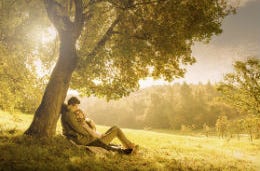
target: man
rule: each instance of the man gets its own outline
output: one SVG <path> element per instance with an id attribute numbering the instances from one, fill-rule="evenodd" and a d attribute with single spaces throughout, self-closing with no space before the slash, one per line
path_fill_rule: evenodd
<path id="1" fill-rule="evenodd" d="M 100 133 L 96 131 L 96 127 L 94 122 L 88 118 L 86 116 L 79 108 L 80 101 L 79 99 L 75 97 L 71 97 L 68 101 L 68 105 L 67 106 L 63 106 L 62 114 L 62 118 L 61 118 L 63 129 L 63 133 L 64 135 L 78 144 L 90 146 L 99 146 L 104 148 L 108 150 L 114 150 L 113 147 L 109 146 L 110 142 L 115 138 L 117 138 L 121 141 L 122 145 L 126 148 L 120 152 L 127 153 L 127 154 L 132 152 L 136 150 L 137 146 L 129 140 L 128 140 L 124 134 L 121 129 L 116 126 L 111 127 L 105 134 L 100 134 Z"/>

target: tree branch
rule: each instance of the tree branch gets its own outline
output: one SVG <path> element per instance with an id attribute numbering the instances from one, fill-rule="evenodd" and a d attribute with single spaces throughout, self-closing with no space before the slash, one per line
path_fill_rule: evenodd
<path id="1" fill-rule="evenodd" d="M 105 44 L 111 37 L 113 34 L 113 30 L 120 20 L 121 19 L 121 15 L 119 15 L 114 21 L 103 36 L 96 45 L 93 49 L 87 56 L 87 64 L 89 64 L 94 58 L 98 52 Z"/>
<path id="2" fill-rule="evenodd" d="M 63 12 L 64 14 L 66 10 L 65 9 L 62 5 L 54 0 L 44 0 L 44 4 L 47 11 L 48 16 L 51 21 L 55 27 L 57 29 L 59 33 L 65 30 L 64 25 L 71 24 L 69 19 L 68 16 L 65 16 L 61 14 Z"/>
<path id="3" fill-rule="evenodd" d="M 145 40 L 143 41 L 148 40 L 149 40 L 149 35 L 148 34 L 146 35 L 137 35 L 139 34 L 128 35 L 118 31 L 112 31 L 113 34 L 123 35 L 129 38 L 132 38 L 140 40 Z"/>
<path id="4" fill-rule="evenodd" d="M 92 5 L 96 3 L 98 3 L 106 0 L 91 0 L 86 4 L 85 8 L 87 8 Z"/>
<path id="5" fill-rule="evenodd" d="M 82 30 L 84 23 L 83 5 L 83 4 L 82 0 L 74 0 L 76 10 L 75 8 L 75 18 L 74 22 L 75 34 L 76 38 L 78 38 Z"/>

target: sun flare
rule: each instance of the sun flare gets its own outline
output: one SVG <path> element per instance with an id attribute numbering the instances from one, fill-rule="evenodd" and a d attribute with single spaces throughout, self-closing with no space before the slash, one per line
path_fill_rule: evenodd
<path id="1" fill-rule="evenodd" d="M 37 40 L 35 41 L 39 41 L 41 44 L 45 45 L 43 44 L 47 44 L 53 41 L 54 41 L 58 34 L 57 33 L 57 32 L 54 27 L 46 27 L 48 28 L 43 28 L 39 30 L 39 29 L 34 30 L 34 33 L 33 31 L 32 36 L 35 38 L 32 38 Z"/>
<path id="2" fill-rule="evenodd" d="M 54 41 L 54 40 L 57 36 L 57 32 L 54 27 L 48 27 L 48 28 L 41 32 L 41 42 L 42 44 L 46 44 L 50 42 Z"/>

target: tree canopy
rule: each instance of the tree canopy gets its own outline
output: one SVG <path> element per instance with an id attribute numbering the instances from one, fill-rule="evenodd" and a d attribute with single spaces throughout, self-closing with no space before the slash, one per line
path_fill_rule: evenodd
<path id="1" fill-rule="evenodd" d="M 177 0 L 149 0 L 145 1 L 135 0 L 103 0 L 98 1 L 90 1 L 84 6 L 87 16 L 78 44 L 79 64 L 73 76 L 72 83 L 72 87 L 79 90 L 86 95 L 94 94 L 100 96 L 106 96 L 108 99 L 113 98 L 120 98 L 139 88 L 138 80 L 150 76 L 157 78 L 161 78 L 170 81 L 176 78 L 183 77 L 185 72 L 185 65 L 194 64 L 195 58 L 191 56 L 191 47 L 195 41 L 208 41 L 214 35 L 221 33 L 221 23 L 224 17 L 234 11 L 234 8 L 228 5 L 226 1 L 212 0 L 181 1 Z"/>
<path id="2" fill-rule="evenodd" d="M 223 100 L 239 109 L 245 111 L 250 114 L 258 115 L 259 117 L 260 113 L 260 60 L 254 57 L 250 58 L 245 61 L 239 61 L 235 62 L 234 67 L 234 72 L 232 73 L 226 74 L 224 79 L 222 83 L 221 82 L 218 88 L 219 90 L 223 95 L 222 98 Z"/>
<path id="3" fill-rule="evenodd" d="M 221 33 L 221 23 L 224 17 L 234 11 L 233 7 L 229 5 L 226 1 L 212 0 L 181 1 L 175 0 L 148 0 L 144 1 L 136 0 L 84 0 L 77 4 L 70 0 L 58 0 L 56 1 L 46 1 L 45 3 L 53 2 L 53 8 L 58 8 L 56 15 L 62 16 L 64 21 L 55 23 L 58 28 L 62 28 L 66 20 L 72 21 L 80 15 L 84 16 L 83 25 L 83 29 L 77 42 L 78 60 L 78 66 L 73 76 L 71 87 L 78 90 L 85 95 L 90 95 L 105 96 L 109 99 L 114 98 L 119 98 L 128 94 L 133 91 L 137 90 L 139 86 L 138 80 L 150 76 L 157 78 L 163 78 L 169 81 L 179 77 L 183 77 L 185 72 L 185 65 L 194 64 L 195 58 L 191 56 L 191 47 L 195 41 L 208 41 L 214 35 Z M 25 57 L 31 56 L 37 50 L 37 58 L 32 58 L 28 61 L 32 61 L 40 57 L 48 69 L 51 65 L 46 65 L 57 58 L 56 45 L 52 42 L 43 45 L 38 35 L 52 25 L 47 19 L 42 1 L 30 1 L 22 0 L 9 2 L 4 0 L 1 4 L 1 39 L 1 43 L 10 45 L 19 52 L 26 51 Z M 76 5 L 81 6 L 82 10 L 82 14 L 76 13 Z"/>

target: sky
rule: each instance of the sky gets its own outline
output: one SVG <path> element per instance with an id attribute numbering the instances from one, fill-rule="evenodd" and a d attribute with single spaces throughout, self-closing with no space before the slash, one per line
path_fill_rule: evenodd
<path id="1" fill-rule="evenodd" d="M 223 31 L 222 34 L 213 37 L 209 44 L 197 43 L 192 47 L 192 55 L 196 57 L 197 62 L 191 66 L 186 67 L 188 72 L 185 74 L 185 78 L 173 81 L 173 83 L 178 82 L 184 82 L 196 84 L 200 82 L 201 83 L 207 83 L 209 80 L 213 83 L 220 81 L 223 77 L 225 73 L 232 72 L 232 65 L 234 61 L 241 60 L 246 60 L 248 57 L 253 56 L 260 58 L 260 0 L 240 0 L 240 4 L 236 14 L 228 16 L 224 19 L 222 26 Z M 170 83 L 160 80 L 155 81 L 149 77 L 148 79 L 139 81 L 141 88 L 156 85 L 168 84 Z"/>

